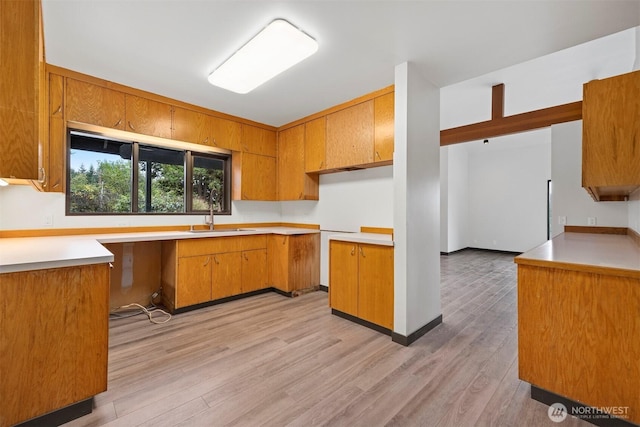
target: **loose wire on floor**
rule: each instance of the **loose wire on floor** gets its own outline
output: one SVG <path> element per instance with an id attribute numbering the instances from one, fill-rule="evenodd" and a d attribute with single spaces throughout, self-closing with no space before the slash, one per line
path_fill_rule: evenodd
<path id="1" fill-rule="evenodd" d="M 140 304 L 135 303 L 131 303 L 117 308 L 112 311 L 111 316 L 115 318 L 126 318 L 135 316 L 141 314 L 145 314 L 148 318 L 151 323 L 158 324 L 162 324 L 167 322 L 172 319 L 172 315 L 161 309 L 157 308 L 150 310 Z M 121 314 L 116 311 L 122 309 L 126 309 L 128 308 L 136 308 L 140 310 L 133 313 L 125 314 Z M 159 316 L 153 317 L 157 312 L 161 316 L 165 316 L 165 319 L 161 320 L 155 320 Z"/>

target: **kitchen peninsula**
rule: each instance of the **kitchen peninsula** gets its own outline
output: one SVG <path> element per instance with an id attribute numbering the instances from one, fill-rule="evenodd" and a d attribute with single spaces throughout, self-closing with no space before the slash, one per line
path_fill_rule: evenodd
<path id="1" fill-rule="evenodd" d="M 110 284 L 110 263 L 121 264 L 105 246 L 141 242 L 155 242 L 167 246 L 183 246 L 189 250 L 207 247 L 207 255 L 178 253 L 187 260 L 193 258 L 206 264 L 209 276 L 224 270 L 241 279 L 242 265 L 253 251 L 243 247 L 245 241 L 258 242 L 258 265 L 251 264 L 249 271 L 260 273 L 249 275 L 237 291 L 222 295 L 217 294 L 219 283 L 209 279 L 204 288 L 205 300 L 185 301 L 181 308 L 190 309 L 247 295 L 274 290 L 289 295 L 300 289 L 316 288 L 319 284 L 319 229 L 276 224 L 275 226 L 222 229 L 209 232 L 163 231 L 5 238 L 0 239 L 0 283 L 4 296 L 0 305 L 0 387 L 0 426 L 9 426 L 53 412 L 62 413 L 62 420 L 68 420 L 91 412 L 93 396 L 107 389 L 108 323 Z M 173 300 L 168 300 L 170 308 L 175 312 L 176 297 L 195 294 L 194 289 L 203 283 L 177 275 L 172 283 Z M 230 258 L 238 261 L 237 269 L 211 268 L 217 261 Z M 295 248 L 300 241 L 304 250 L 287 251 L 282 249 Z M 65 418 L 64 411 L 71 411 L 73 415 Z M 170 294 L 163 291 L 163 298 Z"/>
<path id="2" fill-rule="evenodd" d="M 516 257 L 515 261 L 518 265 L 518 336 L 519 378 L 532 384 L 532 398 L 550 405 L 556 402 L 564 402 L 570 414 L 573 405 L 585 405 L 595 408 L 624 408 L 624 413 L 617 411 L 611 415 L 640 424 L 640 394 L 637 389 L 640 378 L 640 340 L 640 248 L 637 235 L 623 228 L 613 229 L 602 228 L 585 231 L 615 232 L 620 234 L 597 234 L 581 232 L 565 232 L 540 246 Z"/>

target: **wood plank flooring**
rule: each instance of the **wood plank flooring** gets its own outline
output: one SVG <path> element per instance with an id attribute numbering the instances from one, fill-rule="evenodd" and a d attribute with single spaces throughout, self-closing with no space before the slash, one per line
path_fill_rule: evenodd
<path id="1" fill-rule="evenodd" d="M 546 406 L 529 398 L 529 385 L 517 379 L 516 268 L 511 255 L 472 250 L 441 257 L 443 323 L 407 348 L 393 343 L 389 337 L 330 314 L 326 292 L 315 292 L 292 299 L 270 293 L 182 314 L 163 325 L 150 324 L 144 316 L 110 321 L 109 390 L 95 397 L 95 412 L 66 425 L 74 426 L 376 426 L 557 426 L 548 419 Z M 586 422 L 568 417 L 560 426 L 591 426 Z"/>

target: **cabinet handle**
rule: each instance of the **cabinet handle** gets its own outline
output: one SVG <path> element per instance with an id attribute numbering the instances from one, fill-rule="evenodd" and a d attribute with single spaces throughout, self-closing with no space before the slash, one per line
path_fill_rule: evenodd
<path id="1" fill-rule="evenodd" d="M 208 265 L 210 261 L 210 257 L 207 257 L 207 259 L 203 266 L 207 266 Z"/>
<path id="2" fill-rule="evenodd" d="M 322 169 L 324 164 L 324 161 L 321 161 L 319 167 L 319 169 Z"/>
<path id="3" fill-rule="evenodd" d="M 54 184 L 52 188 L 56 188 L 60 186 L 60 185 L 59 181 L 58 183 Z"/>
<path id="4" fill-rule="evenodd" d="M 215 146 L 217 146 L 217 142 L 215 136 L 212 140 L 212 144 Z"/>
<path id="5" fill-rule="evenodd" d="M 245 260 L 248 261 L 249 260 L 247 255 L 245 252 L 243 255 Z"/>
<path id="6" fill-rule="evenodd" d="M 131 129 L 135 131 L 135 127 L 132 125 L 131 121 L 128 121 L 128 124 Z"/>
<path id="7" fill-rule="evenodd" d="M 285 235 L 283 238 L 282 244 L 285 245 L 287 238 Z"/>
<path id="8" fill-rule="evenodd" d="M 303 193 L 301 192 L 300 191 L 298 199 L 301 200 L 303 199 Z"/>
<path id="9" fill-rule="evenodd" d="M 381 157 L 378 151 L 375 152 L 378 159 L 381 159 Z"/>
<path id="10" fill-rule="evenodd" d="M 46 186 L 46 172 L 45 168 L 41 167 L 39 169 L 38 167 L 39 175 L 42 178 L 38 180 L 38 181 L 45 186 Z"/>
<path id="11" fill-rule="evenodd" d="M 216 256 L 214 254 L 213 258 L 215 263 L 218 264 L 219 264 L 219 261 L 218 261 Z"/>
<path id="12" fill-rule="evenodd" d="M 206 137 L 203 142 L 205 144 L 207 144 L 209 140 L 209 137 Z"/>
<path id="13" fill-rule="evenodd" d="M 113 127 L 117 127 L 121 124 L 122 120 L 121 117 L 113 126 Z"/>
<path id="14" fill-rule="evenodd" d="M 55 115 L 61 111 L 62 105 L 59 105 L 57 109 L 54 111 L 52 115 Z"/>
<path id="15" fill-rule="evenodd" d="M 351 251 L 351 255 L 352 257 L 355 253 L 355 246 L 353 246 Z"/>
<path id="16" fill-rule="evenodd" d="M 363 258 L 367 256 L 365 255 L 363 250 L 362 247 L 359 247 L 359 249 L 360 253 Z"/>

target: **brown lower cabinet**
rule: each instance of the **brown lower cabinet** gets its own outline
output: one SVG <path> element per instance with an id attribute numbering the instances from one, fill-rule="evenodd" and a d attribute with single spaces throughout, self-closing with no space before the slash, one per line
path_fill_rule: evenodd
<path id="1" fill-rule="evenodd" d="M 248 236 L 236 236 L 190 239 L 162 242 L 162 273 L 161 277 L 163 302 L 170 311 L 218 299 L 267 288 L 267 274 L 266 235 L 252 235 Z"/>
<path id="2" fill-rule="evenodd" d="M 90 265 L 0 274 L 0 283 L 3 295 L 0 305 L 0 426 L 4 427 L 19 423 L 88 399 L 107 389 L 108 320 L 109 308 L 109 264 Z"/>
<path id="3" fill-rule="evenodd" d="M 311 288 L 319 286 L 320 282 L 319 256 L 320 244 L 320 233 L 292 235 L 271 235 L 267 236 L 268 269 L 269 285 L 284 292 L 292 292 Z"/>
<path id="4" fill-rule="evenodd" d="M 614 408 L 614 415 L 625 415 L 626 420 L 636 424 L 640 423 L 640 394 L 637 387 L 640 382 L 640 342 L 638 338 L 640 334 L 640 278 L 630 277 L 595 266 L 585 265 L 584 271 L 576 271 L 583 266 L 558 263 L 558 267 L 525 265 L 520 261 L 518 268 L 518 364 L 519 378 L 537 387 L 588 406 L 600 408 Z"/>
<path id="5" fill-rule="evenodd" d="M 330 305 L 332 309 L 351 315 L 393 331 L 394 283 L 394 248 L 389 246 L 338 241 L 332 240 L 330 244 L 329 277 L 329 289 Z"/>

